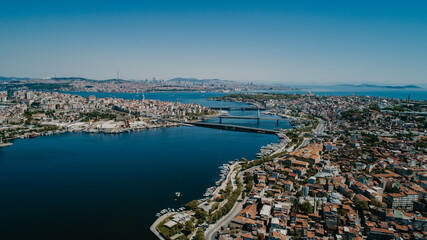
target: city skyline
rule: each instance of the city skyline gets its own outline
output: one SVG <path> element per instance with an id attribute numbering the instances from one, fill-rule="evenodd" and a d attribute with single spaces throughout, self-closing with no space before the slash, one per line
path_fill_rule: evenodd
<path id="1" fill-rule="evenodd" d="M 177 77 L 214 78 L 247 82 L 257 82 L 291 84 L 330 83 L 379 83 L 388 85 L 425 83 L 427 55 L 427 29 L 426 4 L 421 1 L 412 1 L 400 5 L 398 1 L 344 3 L 337 1 L 330 1 L 326 4 L 309 1 L 295 3 L 220 1 L 198 1 L 116 2 L 79 1 L 67 2 L 45 1 L 41 3 L 34 3 L 30 1 L 0 2 L 0 53 L 0 76 L 33 77 L 75 76 L 96 79 L 108 79 L 115 78 L 118 70 L 122 79 L 169 79 Z"/>

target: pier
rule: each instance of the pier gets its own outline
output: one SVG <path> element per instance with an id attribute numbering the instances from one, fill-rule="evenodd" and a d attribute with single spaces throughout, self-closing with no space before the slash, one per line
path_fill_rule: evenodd
<path id="1" fill-rule="evenodd" d="M 256 128 L 243 126 L 224 124 L 211 123 L 201 122 L 181 122 L 183 123 L 196 126 L 211 128 L 227 130 L 234 131 L 249 132 L 256 133 L 269 134 L 276 135 L 276 134 L 280 133 L 280 131 L 269 129 Z"/>

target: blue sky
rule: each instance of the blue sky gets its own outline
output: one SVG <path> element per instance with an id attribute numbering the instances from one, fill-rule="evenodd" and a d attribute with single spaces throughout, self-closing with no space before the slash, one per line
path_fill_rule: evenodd
<path id="1" fill-rule="evenodd" d="M 39 77 L 66 76 L 78 76 L 98 79 L 113 78 L 118 70 L 121 78 L 130 79 L 160 78 L 165 79 L 176 77 L 216 78 L 243 81 L 290 83 L 355 83 L 418 84 L 427 82 L 427 1 L 259 1 L 212 1 L 208 0 L 190 1 L 79 1 L 12 1 L 0 0 L 0 76 Z"/>

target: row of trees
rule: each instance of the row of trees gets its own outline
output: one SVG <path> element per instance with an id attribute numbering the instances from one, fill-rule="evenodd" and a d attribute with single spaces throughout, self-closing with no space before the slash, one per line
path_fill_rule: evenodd
<path id="1" fill-rule="evenodd" d="M 213 223 L 225 215 L 232 209 L 236 202 L 242 191 L 242 184 L 237 175 L 235 179 L 236 181 L 237 186 L 236 190 L 233 191 L 231 195 L 228 199 L 227 201 L 222 207 L 215 211 L 208 217 L 207 222 L 209 223 Z"/>
<path id="2" fill-rule="evenodd" d="M 252 174 L 248 172 L 246 172 L 244 178 L 245 188 L 245 192 L 248 193 L 250 192 L 254 185 L 254 178 Z"/>
<path id="3" fill-rule="evenodd" d="M 82 117 L 84 117 L 83 121 L 89 121 L 91 119 L 97 120 L 102 119 L 108 119 L 112 120 L 116 118 L 116 115 L 111 113 L 101 112 L 96 110 L 91 112 L 85 113 L 81 113 Z"/>
<path id="4" fill-rule="evenodd" d="M 274 158 L 281 157 L 286 155 L 286 153 L 282 152 L 284 153 L 280 153 L 268 156 L 258 159 L 257 159 L 250 161 L 242 161 L 242 167 L 244 170 L 256 166 L 260 165 L 266 162 L 268 162 L 274 159 Z"/>

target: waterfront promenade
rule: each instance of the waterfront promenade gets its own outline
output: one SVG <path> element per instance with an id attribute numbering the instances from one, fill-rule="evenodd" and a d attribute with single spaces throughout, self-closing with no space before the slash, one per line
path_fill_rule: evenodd
<path id="1" fill-rule="evenodd" d="M 205 236 L 206 240 L 215 239 L 215 233 L 224 225 L 228 225 L 228 224 L 242 209 L 244 203 L 246 202 L 247 198 L 247 197 L 243 200 L 241 195 L 240 195 L 236 203 L 230 211 L 229 213 L 224 216 L 215 223 L 210 225 L 209 226 L 205 231 Z M 238 176 L 242 183 L 243 181 L 243 174 L 246 171 L 242 172 L 238 172 Z"/>
<path id="2" fill-rule="evenodd" d="M 165 240 L 157 230 L 157 226 L 164 220 L 170 216 L 171 216 L 176 213 L 167 213 L 163 215 L 156 219 L 156 221 L 150 226 L 150 230 L 157 238 L 161 240 Z"/>

